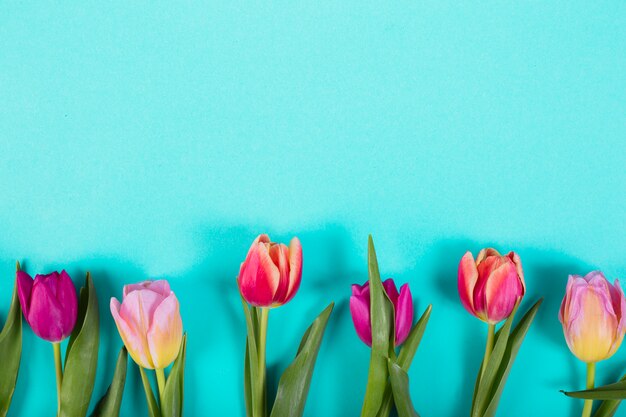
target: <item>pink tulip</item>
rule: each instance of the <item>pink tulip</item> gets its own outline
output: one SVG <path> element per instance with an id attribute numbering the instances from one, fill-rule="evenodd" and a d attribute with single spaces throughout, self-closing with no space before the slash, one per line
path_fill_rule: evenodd
<path id="1" fill-rule="evenodd" d="M 480 251 L 476 260 L 469 251 L 462 257 L 458 270 L 458 289 L 462 304 L 473 315 L 490 324 L 496 324 L 509 316 L 516 304 L 525 294 L 525 285 L 521 261 L 518 255 L 512 252 L 505 256 L 500 255 L 495 249 L 489 248 Z"/>
<path id="2" fill-rule="evenodd" d="M 411 293 L 408 284 L 403 284 L 398 292 L 393 279 L 388 279 L 382 283 L 387 295 L 392 302 L 395 314 L 395 345 L 398 346 L 404 342 L 408 336 L 412 326 L 413 320 L 413 302 Z M 352 284 L 352 295 L 350 298 L 350 308 L 353 321 L 357 334 L 361 340 L 369 346 L 372 344 L 372 332 L 370 318 L 370 290 L 368 281 L 364 285 L 360 286 L 356 284 Z"/>
<path id="3" fill-rule="evenodd" d="M 594 271 L 583 277 L 570 274 L 565 296 L 562 302 L 559 314 L 559 319 L 562 324 L 565 337 L 568 345 L 573 354 L 583 361 L 591 363 L 606 359 L 613 355 L 622 343 L 626 324 L 623 317 L 626 307 L 626 299 L 617 279 L 612 286 L 600 271 Z"/>
<path id="4" fill-rule="evenodd" d="M 237 280 L 242 297 L 251 305 L 259 307 L 275 307 L 286 303 L 292 299 L 300 286 L 302 269 L 302 250 L 299 238 L 293 237 L 288 248 L 285 244 L 270 242 L 268 235 L 262 234 L 257 237 L 250 248 L 245 260 L 241 265 L 240 272 Z"/>
<path id="5" fill-rule="evenodd" d="M 26 272 L 19 270 L 17 274 L 18 295 L 24 316 L 35 334 L 41 338 L 51 342 L 60 342 L 71 334 L 77 319 L 77 297 L 74 285 L 69 275 L 63 270 L 60 274 L 56 271 L 45 275 L 36 275 L 34 281 Z"/>
<path id="6" fill-rule="evenodd" d="M 129 353 L 135 362 L 143 368 L 152 369 L 163 369 L 170 365 L 178 355 L 183 335 L 182 321 L 179 309 L 179 303 L 174 293 L 170 289 L 168 282 L 163 280 L 145 281 L 137 284 L 125 285 L 123 291 L 123 300 L 121 304 L 116 298 L 111 298 L 110 309 L 121 337 Z"/>

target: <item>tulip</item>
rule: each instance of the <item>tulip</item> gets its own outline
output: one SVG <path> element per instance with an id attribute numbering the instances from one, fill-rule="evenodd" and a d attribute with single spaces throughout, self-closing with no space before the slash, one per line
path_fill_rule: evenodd
<path id="1" fill-rule="evenodd" d="M 162 370 L 171 364 L 178 355 L 183 335 L 182 322 L 179 309 L 179 303 L 174 293 L 170 289 L 168 282 L 164 280 L 148 281 L 124 286 L 122 304 L 115 297 L 111 298 L 110 305 L 111 312 L 121 337 L 129 353 L 135 362 L 143 368 Z"/>
<path id="2" fill-rule="evenodd" d="M 17 276 L 18 295 L 23 313 L 26 320 L 36 335 L 45 340 L 55 343 L 62 341 L 71 334 L 77 319 L 77 299 L 76 290 L 70 277 L 64 269 L 61 273 L 55 272 L 44 275 L 37 274 L 34 280 L 26 272 L 19 270 Z"/>
<path id="3" fill-rule="evenodd" d="M 257 307 L 276 307 L 284 304 L 291 300 L 299 288 L 302 270 L 302 250 L 300 242 L 297 237 L 293 237 L 288 248 L 285 244 L 271 242 L 267 234 L 261 234 L 254 241 L 248 252 L 246 259 L 241 265 L 239 275 L 237 279 L 242 297 L 250 304 Z"/>
<path id="4" fill-rule="evenodd" d="M 559 319 L 562 324 L 566 341 L 573 354 L 582 361 L 589 363 L 603 360 L 612 356 L 622 343 L 626 324 L 623 315 L 626 308 L 626 299 L 617 279 L 612 286 L 600 271 L 594 271 L 583 277 L 575 275 L 570 275 L 559 313 Z"/>
<path id="5" fill-rule="evenodd" d="M 617 279 L 612 286 L 600 271 L 594 271 L 583 277 L 574 274 L 569 276 L 566 292 L 561 304 L 559 315 L 566 341 L 572 353 L 581 360 L 587 363 L 587 389 L 593 389 L 595 377 L 595 362 L 609 358 L 614 354 L 621 344 L 624 338 L 625 324 L 623 315 L 626 308 L 626 299 Z M 587 417 L 591 415 L 593 400 L 585 400 L 582 416 Z"/>
<path id="6" fill-rule="evenodd" d="M 403 284 L 398 292 L 393 279 L 387 279 L 383 284 L 384 289 L 392 303 L 394 309 L 395 323 L 395 345 L 398 346 L 402 344 L 408 336 L 413 322 L 413 302 L 411 293 L 408 284 Z M 352 284 L 352 295 L 350 298 L 350 308 L 353 321 L 357 334 L 362 341 L 371 347 L 372 343 L 372 331 L 370 317 L 370 291 L 369 281 L 362 285 Z"/>
<path id="7" fill-rule="evenodd" d="M 292 299 L 300 286 L 302 270 L 302 248 L 298 238 L 294 237 L 287 248 L 285 244 L 271 242 L 269 236 L 261 233 L 253 242 L 244 261 L 241 265 L 237 281 L 242 298 L 254 308 L 258 308 L 259 318 L 258 329 L 248 328 L 249 335 L 258 331 L 258 339 L 255 347 L 258 351 L 258 377 L 252 384 L 254 402 L 251 406 L 252 415 L 261 416 L 265 414 L 266 397 L 266 343 L 269 309 L 285 304 Z"/>
<path id="8" fill-rule="evenodd" d="M 37 274 L 34 280 L 25 272 L 19 269 L 19 263 L 16 275 L 19 301 L 25 318 L 37 336 L 52 343 L 56 373 L 58 406 L 56 414 L 60 414 L 61 400 L 61 387 L 63 374 L 60 342 L 70 335 L 76 323 L 78 307 L 78 302 L 75 287 L 70 277 L 64 269 L 61 273 L 55 272 L 43 275 Z"/>
<path id="9" fill-rule="evenodd" d="M 509 317 L 517 302 L 525 295 L 525 285 L 521 261 L 518 255 L 512 252 L 505 256 L 500 255 L 495 249 L 488 248 L 480 251 L 475 261 L 469 250 L 462 258 L 458 270 L 458 289 L 462 304 L 471 314 L 488 323 L 493 325 Z"/>

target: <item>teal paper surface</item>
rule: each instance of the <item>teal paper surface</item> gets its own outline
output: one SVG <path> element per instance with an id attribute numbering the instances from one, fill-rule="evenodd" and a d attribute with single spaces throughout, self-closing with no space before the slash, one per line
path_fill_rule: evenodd
<path id="1" fill-rule="evenodd" d="M 484 349 L 486 326 L 463 309 L 457 295 L 456 272 L 462 254 L 488 246 L 519 252 L 525 269 L 528 292 L 522 308 L 545 296 L 545 301 L 515 363 L 501 401 L 499 416 L 577 416 L 583 401 L 565 398 L 558 389 L 583 389 L 585 367 L 567 349 L 557 317 L 568 274 L 602 269 L 610 280 L 626 277 L 626 2 L 393 2 L 189 2 L 170 3 L 140 2 L 3 2 L 0 6 L 0 319 L 4 320 L 9 307 L 16 259 L 32 274 L 65 268 L 79 286 L 91 270 L 100 301 L 101 325 L 100 359 L 92 408 L 110 383 L 121 341 L 109 312 L 110 297 L 122 298 L 122 285 L 150 278 L 168 278 L 179 299 L 188 337 L 185 400 L 186 416 L 244 416 L 243 369 L 245 326 L 235 279 L 252 239 L 265 231 L 277 242 L 300 236 L 305 256 L 301 290 L 290 303 L 270 313 L 268 357 L 269 389 L 274 393 L 280 374 L 295 354 L 302 332 L 330 301 L 336 302 L 318 358 L 305 416 L 359 416 L 370 351 L 355 335 L 348 307 L 350 284 L 367 280 L 367 234 L 374 235 L 382 276 L 410 283 L 418 315 L 432 302 L 432 318 L 409 373 L 414 403 L 422 416 L 468 416 L 475 377 Z M 52 416 L 57 409 L 52 348 L 25 326 L 22 365 L 10 416 Z M 136 365 L 130 364 L 122 416 L 148 415 Z M 598 383 L 613 382 L 626 371 L 626 346 L 597 367 Z"/>

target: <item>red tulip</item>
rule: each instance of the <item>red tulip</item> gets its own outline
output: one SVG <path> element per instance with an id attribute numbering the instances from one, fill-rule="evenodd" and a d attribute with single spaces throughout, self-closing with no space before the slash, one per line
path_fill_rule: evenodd
<path id="1" fill-rule="evenodd" d="M 466 253 L 461 260 L 458 271 L 458 289 L 462 304 L 471 314 L 488 323 L 493 324 L 498 323 L 509 316 L 518 300 L 522 298 L 525 292 L 525 285 L 521 261 L 518 255 L 512 252 L 505 256 L 500 255 L 495 249 L 488 248 L 480 251 L 475 261 L 470 251 Z"/>
<path id="2" fill-rule="evenodd" d="M 275 307 L 284 304 L 292 299 L 300 285 L 302 269 L 302 250 L 300 242 L 297 237 L 293 237 L 288 248 L 285 244 L 270 242 L 268 235 L 262 234 L 257 237 L 250 248 L 245 261 L 241 265 L 240 272 L 237 280 L 242 297 L 251 305 L 259 307 Z"/>

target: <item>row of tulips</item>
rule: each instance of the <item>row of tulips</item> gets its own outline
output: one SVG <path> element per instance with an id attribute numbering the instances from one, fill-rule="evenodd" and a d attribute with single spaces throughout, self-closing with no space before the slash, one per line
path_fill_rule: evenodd
<path id="1" fill-rule="evenodd" d="M 78 296 L 73 281 L 65 271 L 36 275 L 34 279 L 17 264 L 16 287 L 7 319 L 0 335 L 0 354 L 3 364 L 0 374 L 0 416 L 7 415 L 19 371 L 22 337 L 22 314 L 36 336 L 52 343 L 58 394 L 57 416 L 82 417 L 87 415 L 94 386 L 99 337 L 98 303 L 93 282 L 88 274 Z M 322 338 L 333 307 L 333 302 L 322 311 L 305 332 L 292 362 L 282 373 L 274 399 L 270 401 L 267 390 L 266 346 L 269 311 L 292 300 L 300 285 L 303 261 L 301 242 L 295 237 L 288 245 L 271 242 L 267 235 L 259 235 L 252 244 L 237 276 L 247 329 L 244 363 L 244 398 L 248 417 L 283 417 L 302 416 Z M 178 300 L 166 280 L 157 280 L 124 285 L 121 302 L 114 298 L 110 299 L 110 310 L 124 345 L 120 352 L 111 385 L 92 411 L 91 416 L 119 416 L 126 377 L 128 353 L 139 368 L 150 417 L 182 416 L 186 341 Z M 350 308 L 356 334 L 371 350 L 368 378 L 361 413 L 361 417 L 388 417 L 394 408 L 400 417 L 418 416 L 410 396 L 408 371 L 426 328 L 432 309 L 430 304 L 414 324 L 413 296 L 407 283 L 398 287 L 392 278 L 382 281 L 371 236 L 368 245 L 368 279 L 363 285 L 353 284 Z M 487 334 L 483 361 L 478 370 L 470 413 L 470 417 L 490 417 L 495 415 L 504 386 L 516 355 L 541 304 L 540 299 L 513 325 L 526 289 L 521 259 L 514 251 L 504 255 L 488 247 L 475 257 L 469 251 L 461 258 L 458 271 L 458 289 L 462 305 L 474 316 L 487 324 Z M 601 272 L 595 271 L 583 277 L 570 275 L 559 314 L 567 344 L 574 355 L 587 364 L 588 372 L 586 390 L 564 393 L 584 400 L 582 417 L 592 416 L 593 400 L 600 400 L 593 417 L 612 417 L 626 394 L 626 376 L 617 383 L 594 389 L 595 363 L 611 357 L 621 345 L 626 328 L 623 316 L 626 300 L 618 282 L 609 283 Z M 69 337 L 64 358 L 60 342 Z"/>

